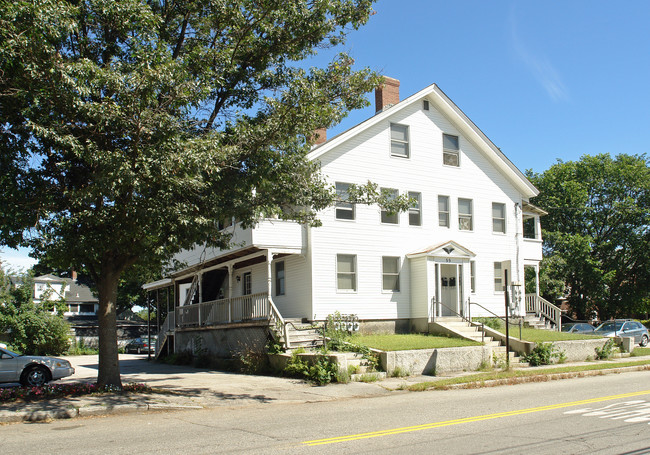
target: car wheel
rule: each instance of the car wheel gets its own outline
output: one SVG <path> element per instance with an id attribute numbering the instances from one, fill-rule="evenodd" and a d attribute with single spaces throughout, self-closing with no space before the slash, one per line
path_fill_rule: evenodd
<path id="1" fill-rule="evenodd" d="M 649 340 L 647 335 L 643 335 L 640 344 L 640 346 L 643 347 L 647 346 Z"/>
<path id="2" fill-rule="evenodd" d="M 42 386 L 49 381 L 49 371 L 45 367 L 41 366 L 31 366 L 25 370 L 21 376 L 21 384 L 24 386 L 34 387 L 38 387 Z"/>

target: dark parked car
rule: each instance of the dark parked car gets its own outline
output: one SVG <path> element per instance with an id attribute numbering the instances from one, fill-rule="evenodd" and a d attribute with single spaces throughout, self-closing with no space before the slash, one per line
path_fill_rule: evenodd
<path id="1" fill-rule="evenodd" d="M 561 327 L 561 332 L 574 333 L 593 333 L 595 329 L 591 324 L 578 322 L 572 323 L 563 323 Z"/>
<path id="2" fill-rule="evenodd" d="M 600 335 L 604 337 L 612 337 L 616 336 L 627 337 L 634 337 L 634 342 L 640 344 L 640 346 L 647 346 L 650 335 L 647 328 L 637 321 L 631 320 L 617 320 L 605 322 L 600 325 L 594 332 L 595 335 Z"/>
<path id="3" fill-rule="evenodd" d="M 23 386 L 41 386 L 50 381 L 62 378 L 74 374 L 75 370 L 67 360 L 52 357 L 21 355 L 0 347 L 0 383 L 16 383 L 20 382 Z"/>
<path id="4" fill-rule="evenodd" d="M 136 353 L 138 354 L 143 353 L 155 353 L 155 340 L 156 339 L 152 338 L 152 344 L 150 347 L 147 338 L 137 338 L 128 342 L 125 347 L 125 353 Z"/>

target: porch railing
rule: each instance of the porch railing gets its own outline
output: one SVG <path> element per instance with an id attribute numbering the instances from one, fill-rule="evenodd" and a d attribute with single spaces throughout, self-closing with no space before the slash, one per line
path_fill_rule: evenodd
<path id="1" fill-rule="evenodd" d="M 270 320 L 272 313 L 271 305 L 267 293 L 263 292 L 229 299 L 223 299 L 206 302 L 200 304 L 186 305 L 177 308 L 176 327 L 182 328 L 189 327 L 211 326 L 230 323 L 260 320 Z"/>
<path id="2" fill-rule="evenodd" d="M 542 316 L 554 324 L 557 331 L 561 331 L 561 309 L 539 296 L 534 294 L 527 294 L 525 297 L 526 309 L 526 313 L 534 313 L 538 316 Z"/>

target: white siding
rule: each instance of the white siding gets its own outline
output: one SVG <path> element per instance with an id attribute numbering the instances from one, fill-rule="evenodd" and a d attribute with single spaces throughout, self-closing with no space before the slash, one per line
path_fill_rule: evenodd
<path id="1" fill-rule="evenodd" d="M 275 268 L 273 268 L 273 291 L 272 298 L 275 304 L 284 318 L 300 318 L 308 316 L 311 312 L 310 295 L 310 276 L 308 262 L 305 257 L 294 255 L 290 255 L 274 261 L 274 266 L 277 261 L 285 261 L 285 295 L 281 296 L 276 296 L 275 278 Z"/>
<path id="2" fill-rule="evenodd" d="M 411 290 L 419 278 L 410 276 L 410 264 L 405 254 L 452 239 L 476 254 L 476 292 L 474 301 L 502 313 L 503 293 L 495 293 L 493 285 L 493 261 L 517 260 L 515 233 L 521 231 L 515 216 L 515 204 L 521 205 L 522 195 L 453 125 L 448 119 L 433 108 L 427 112 L 420 109 L 421 103 L 415 102 L 385 121 L 371 127 L 321 157 L 322 170 L 332 184 L 337 181 L 362 184 L 370 180 L 382 187 L 399 189 L 401 195 L 411 191 L 422 193 L 422 226 L 409 226 L 407 213 L 399 214 L 399 225 L 381 225 L 378 206 L 357 206 L 355 221 L 335 220 L 333 208 L 321 212 L 322 227 L 312 229 L 311 249 L 312 265 L 315 275 L 312 287 L 314 319 L 322 319 L 334 311 L 357 314 L 364 319 L 389 319 L 415 317 L 411 312 Z M 357 291 L 353 293 L 336 292 L 336 253 L 357 255 Z M 398 294 L 381 291 L 381 259 L 384 255 L 402 257 L 401 290 Z M 410 158 L 390 157 L 390 122 L 410 125 Z M 460 167 L 442 166 L 442 132 L 460 136 Z M 458 197 L 473 200 L 473 231 L 459 231 L 458 226 Z M 507 215 L 506 234 L 493 234 L 492 229 L 492 202 L 505 203 Z M 450 228 L 438 227 L 437 206 L 438 195 L 450 196 Z M 523 263 L 514 273 L 523 272 Z M 514 276 L 513 280 L 524 280 L 522 276 Z"/>

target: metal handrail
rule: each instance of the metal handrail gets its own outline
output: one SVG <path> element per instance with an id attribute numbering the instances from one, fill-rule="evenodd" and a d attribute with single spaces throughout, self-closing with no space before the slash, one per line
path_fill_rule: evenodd
<path id="1" fill-rule="evenodd" d="M 470 316 L 469 317 L 471 321 L 471 305 L 476 305 L 489 313 L 494 317 L 499 319 L 503 321 L 505 325 L 507 322 L 505 318 L 499 316 L 490 310 L 483 306 L 475 302 L 473 302 L 469 301 L 468 310 L 470 312 Z M 522 322 L 521 318 L 518 318 L 519 322 L 518 321 L 519 331 L 519 339 L 522 340 Z"/>
<path id="2" fill-rule="evenodd" d="M 484 323 L 473 323 L 471 320 L 460 314 L 455 310 L 446 305 L 439 301 L 435 301 L 435 297 L 431 299 L 432 306 L 434 309 L 431 313 L 434 314 L 434 323 L 436 317 L 442 317 L 440 316 L 435 316 L 435 305 L 440 305 L 446 308 L 459 317 L 464 321 L 468 323 L 472 326 L 480 327 L 482 336 L 482 343 L 484 343 L 485 336 L 484 327 Z"/>

